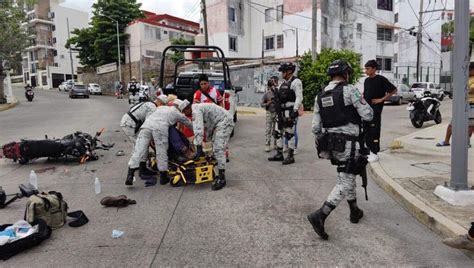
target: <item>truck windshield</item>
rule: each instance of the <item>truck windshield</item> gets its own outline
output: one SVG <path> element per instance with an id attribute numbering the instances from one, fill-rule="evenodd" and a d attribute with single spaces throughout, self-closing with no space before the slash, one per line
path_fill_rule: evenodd
<path id="1" fill-rule="evenodd" d="M 411 88 L 422 88 L 426 89 L 427 88 L 427 84 L 421 83 L 414 83 Z"/>

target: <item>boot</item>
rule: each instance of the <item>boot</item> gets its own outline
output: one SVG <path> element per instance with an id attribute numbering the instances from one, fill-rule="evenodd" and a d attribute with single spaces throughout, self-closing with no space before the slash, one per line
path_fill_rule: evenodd
<path id="1" fill-rule="evenodd" d="M 327 217 L 335 207 L 335 206 L 330 203 L 326 201 L 320 209 L 315 212 L 308 215 L 307 217 L 309 221 L 313 227 L 314 231 L 324 240 L 328 240 L 328 235 L 325 231 L 324 228 L 324 224 Z"/>
<path id="2" fill-rule="evenodd" d="M 146 162 L 140 162 L 139 169 L 139 175 L 140 177 L 144 177 L 156 175 L 156 172 L 149 170 L 146 165 Z"/>
<path id="3" fill-rule="evenodd" d="M 286 165 L 290 164 L 295 163 L 294 156 L 294 150 L 292 149 L 288 149 L 288 153 L 287 157 L 283 160 L 282 164 L 285 165 Z"/>
<path id="4" fill-rule="evenodd" d="M 284 159 L 283 153 L 282 152 L 282 148 L 277 148 L 277 154 L 273 156 L 268 158 L 269 161 L 283 161 Z"/>
<path id="5" fill-rule="evenodd" d="M 166 171 L 160 171 L 160 185 L 164 185 L 169 183 L 170 181 L 170 177 L 169 179 L 168 172 Z"/>
<path id="6" fill-rule="evenodd" d="M 127 177 L 125 183 L 125 185 L 133 185 L 134 179 L 134 174 L 137 169 L 135 168 L 128 168 L 128 172 Z"/>
<path id="7" fill-rule="evenodd" d="M 356 224 L 360 221 L 359 220 L 363 217 L 363 212 L 362 210 L 358 208 L 356 199 L 352 200 L 347 200 L 348 203 L 350 208 L 350 222 Z"/>
<path id="8" fill-rule="evenodd" d="M 216 191 L 221 189 L 226 186 L 225 174 L 225 170 L 223 169 L 219 169 L 219 175 L 214 181 L 211 188 L 212 188 L 213 191 Z"/>

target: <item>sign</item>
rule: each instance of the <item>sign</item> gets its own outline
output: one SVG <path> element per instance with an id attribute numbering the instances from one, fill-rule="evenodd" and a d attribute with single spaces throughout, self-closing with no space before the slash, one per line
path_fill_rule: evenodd
<path id="1" fill-rule="evenodd" d="M 117 71 L 117 67 L 116 63 L 111 63 L 109 64 L 103 65 L 96 68 L 97 74 L 109 73 L 110 72 Z"/>

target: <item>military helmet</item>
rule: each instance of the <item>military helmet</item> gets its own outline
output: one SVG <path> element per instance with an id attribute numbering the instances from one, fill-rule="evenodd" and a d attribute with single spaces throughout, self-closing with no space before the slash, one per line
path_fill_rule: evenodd
<path id="1" fill-rule="evenodd" d="M 283 62 L 285 63 L 281 63 L 278 70 L 280 72 L 290 71 L 295 72 L 296 68 L 295 64 L 291 62 Z"/>
<path id="2" fill-rule="evenodd" d="M 347 73 L 347 74 L 351 75 L 353 71 L 352 66 L 346 61 L 342 59 L 337 59 L 331 63 L 328 69 L 327 74 L 328 76 L 343 75 Z"/>

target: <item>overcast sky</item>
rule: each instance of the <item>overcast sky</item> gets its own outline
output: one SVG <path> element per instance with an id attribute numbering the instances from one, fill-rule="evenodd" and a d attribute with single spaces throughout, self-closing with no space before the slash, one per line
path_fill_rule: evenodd
<path id="1" fill-rule="evenodd" d="M 194 21 L 199 22 L 200 16 L 200 8 L 199 4 L 200 0 L 138 0 L 138 2 L 142 3 L 141 9 L 149 11 L 156 13 L 165 13 L 179 17 L 185 18 Z M 91 14 L 91 8 L 93 3 L 97 1 L 93 0 L 66 0 L 63 5 L 66 6 L 82 10 L 87 11 Z"/>

